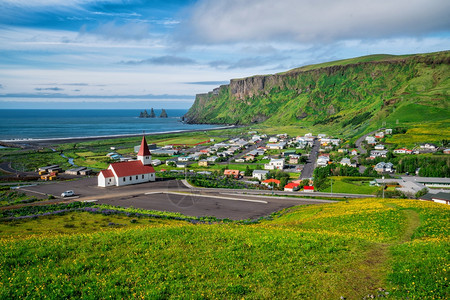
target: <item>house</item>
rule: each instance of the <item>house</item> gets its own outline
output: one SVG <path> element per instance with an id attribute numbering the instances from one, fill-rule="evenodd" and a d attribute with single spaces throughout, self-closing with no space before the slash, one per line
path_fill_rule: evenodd
<path id="1" fill-rule="evenodd" d="M 448 148 L 442 151 L 444 152 L 442 153 L 446 154 L 450 154 L 450 148 Z"/>
<path id="2" fill-rule="evenodd" d="M 338 149 L 338 153 L 348 153 L 348 149 L 343 148 L 339 148 L 341 149 Z M 357 153 L 356 149 L 355 152 L 356 150 L 356 154 L 352 154 L 354 155 L 357 155 Z"/>
<path id="3" fill-rule="evenodd" d="M 377 150 L 384 150 L 385 148 L 386 147 L 382 144 L 378 144 L 373 147 Z"/>
<path id="4" fill-rule="evenodd" d="M 157 166 L 162 164 L 161 160 L 157 159 L 153 159 L 151 164 L 154 166 Z"/>
<path id="5" fill-rule="evenodd" d="M 198 166 L 204 167 L 208 167 L 209 163 L 208 160 L 201 160 L 198 162 Z"/>
<path id="6" fill-rule="evenodd" d="M 234 170 L 226 169 L 228 170 L 224 170 L 224 175 L 226 176 L 235 177 L 233 178 L 238 179 L 240 176 L 240 171 L 238 170 Z"/>
<path id="7" fill-rule="evenodd" d="M 381 139 L 384 138 L 384 132 L 380 131 L 381 132 L 377 132 L 375 135 L 375 138 Z"/>
<path id="8" fill-rule="evenodd" d="M 186 156 L 182 157 L 178 157 L 178 161 L 181 162 L 186 162 L 191 161 L 194 159 L 190 156 Z"/>
<path id="9" fill-rule="evenodd" d="M 414 151 L 404 148 L 401 148 L 393 150 L 393 153 L 398 154 L 412 154 L 413 152 Z"/>
<path id="10" fill-rule="evenodd" d="M 252 177 L 255 178 L 260 179 L 258 180 L 263 180 L 267 178 L 267 174 L 270 172 L 266 170 L 254 170 L 252 173 Z"/>
<path id="11" fill-rule="evenodd" d="M 352 156 L 358 155 L 358 151 L 356 149 L 352 149 L 350 153 Z"/>
<path id="12" fill-rule="evenodd" d="M 273 170 L 277 169 L 282 170 L 284 169 L 284 163 L 285 165 L 284 159 L 271 159 L 271 161 L 267 164 L 264 165 L 264 169 L 269 170 Z"/>
<path id="13" fill-rule="evenodd" d="M 300 155 L 294 155 L 296 156 L 292 155 L 294 156 L 289 156 L 289 164 L 297 164 L 299 163 Z"/>
<path id="14" fill-rule="evenodd" d="M 387 128 L 389 129 L 385 129 L 385 134 L 387 135 L 391 135 L 393 131 L 391 128 Z"/>
<path id="15" fill-rule="evenodd" d="M 314 186 L 304 186 L 303 189 L 304 192 L 314 192 Z"/>
<path id="16" fill-rule="evenodd" d="M 373 158 L 378 157 L 386 157 L 386 156 L 388 152 L 387 150 L 373 150 L 370 152 L 370 156 Z"/>
<path id="17" fill-rule="evenodd" d="M 329 160 L 330 160 L 328 156 L 324 156 L 322 155 L 318 157 L 317 162 L 317 166 L 324 166 L 328 165 Z"/>
<path id="18" fill-rule="evenodd" d="M 356 164 L 351 162 L 351 159 L 347 158 L 343 158 L 340 162 L 340 164 L 345 166 L 356 167 Z"/>
<path id="19" fill-rule="evenodd" d="M 325 134 L 318 134 L 317 137 L 318 139 L 322 139 L 327 137 L 327 135 Z"/>
<path id="20" fill-rule="evenodd" d="M 188 162 L 183 162 L 177 161 L 176 163 L 176 167 L 179 168 L 186 168 L 192 163 Z"/>
<path id="21" fill-rule="evenodd" d="M 423 143 L 425 144 L 421 144 L 420 147 L 422 149 L 427 150 L 436 151 L 438 147 L 434 144 L 430 143 Z"/>
<path id="22" fill-rule="evenodd" d="M 273 179 L 269 179 L 262 181 L 262 184 L 269 186 L 280 186 L 278 185 L 282 182 L 279 180 L 275 179 L 271 178 Z"/>
<path id="23" fill-rule="evenodd" d="M 141 147 L 137 155 L 137 160 L 133 161 L 119 162 L 110 164 L 107 170 L 100 171 L 98 178 L 98 186 L 103 187 L 114 186 L 121 186 L 146 182 L 155 181 L 155 171 L 151 163 L 152 162 L 150 152 L 144 136 L 141 143 Z"/>
<path id="24" fill-rule="evenodd" d="M 367 136 L 365 139 L 365 140 L 367 143 L 368 144 L 376 144 L 377 142 L 376 143 L 376 138 L 372 136 Z"/>
<path id="25" fill-rule="evenodd" d="M 206 159 L 208 162 L 214 162 L 219 158 L 216 156 L 211 156 Z"/>
<path id="26" fill-rule="evenodd" d="M 292 192 L 297 190 L 299 189 L 299 185 L 301 184 L 298 183 L 291 182 L 289 183 L 288 184 L 284 186 L 284 191 L 288 191 Z"/>
<path id="27" fill-rule="evenodd" d="M 267 144 L 266 147 L 268 149 L 275 150 L 284 149 L 286 145 L 286 142 L 278 142 L 280 143 Z"/>
<path id="28" fill-rule="evenodd" d="M 330 139 L 330 143 L 333 145 L 338 146 L 341 142 L 341 140 L 339 139 Z"/>
<path id="29" fill-rule="evenodd" d="M 374 169 L 375 171 L 380 173 L 385 172 L 393 172 L 393 164 L 389 162 L 388 163 L 382 162 L 381 162 L 376 165 L 375 165 Z"/>

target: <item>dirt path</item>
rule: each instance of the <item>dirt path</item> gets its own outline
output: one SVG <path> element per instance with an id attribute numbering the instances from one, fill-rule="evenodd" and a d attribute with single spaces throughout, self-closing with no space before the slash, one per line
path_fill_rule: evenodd
<path id="1" fill-rule="evenodd" d="M 367 252 L 364 259 L 356 263 L 354 268 L 349 272 L 349 276 L 347 279 L 347 284 L 348 288 L 343 297 L 347 299 L 367 299 L 376 298 L 382 296 L 386 296 L 385 292 L 386 283 L 385 281 L 386 275 L 390 270 L 390 260 L 392 259 L 390 255 L 389 249 L 394 246 L 411 241 L 414 232 L 420 224 L 420 219 L 419 215 L 416 211 L 408 209 L 402 210 L 407 223 L 405 230 L 396 240 L 386 243 L 379 243 L 372 245 L 371 249 Z"/>

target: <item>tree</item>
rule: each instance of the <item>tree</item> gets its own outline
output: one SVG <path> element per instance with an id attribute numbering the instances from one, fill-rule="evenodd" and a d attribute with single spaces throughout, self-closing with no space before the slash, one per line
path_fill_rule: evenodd
<path id="1" fill-rule="evenodd" d="M 280 189 L 283 190 L 285 185 L 287 184 L 288 180 L 288 178 L 286 177 L 282 177 L 280 180 Z"/>
<path id="2" fill-rule="evenodd" d="M 245 174 L 245 176 L 252 176 L 252 174 L 253 170 L 249 168 L 248 164 L 246 167 Z"/>
<path id="3" fill-rule="evenodd" d="M 426 188 L 424 188 L 420 190 L 415 194 L 416 199 L 417 198 L 421 198 L 419 197 L 423 196 L 428 193 L 428 189 Z"/>

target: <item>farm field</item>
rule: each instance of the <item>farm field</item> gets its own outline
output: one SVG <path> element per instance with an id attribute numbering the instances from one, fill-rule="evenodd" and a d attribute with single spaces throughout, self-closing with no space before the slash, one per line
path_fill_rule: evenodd
<path id="1" fill-rule="evenodd" d="M 272 299 L 276 298 L 335 299 L 360 299 L 368 295 L 385 296 L 396 299 L 447 299 L 449 295 L 448 270 L 450 266 L 448 251 L 450 244 L 448 224 L 450 220 L 450 206 L 414 200 L 364 199 L 329 204 L 294 207 L 277 213 L 256 223 L 211 221 L 204 223 L 156 218 L 133 214 L 116 214 L 109 208 L 106 214 L 88 214 L 96 205 L 85 210 L 32 218 L 24 218 L 26 211 L 19 214 L 25 219 L 3 220 L 0 224 L 0 265 L 0 298 L 121 298 L 171 299 L 180 298 Z"/>

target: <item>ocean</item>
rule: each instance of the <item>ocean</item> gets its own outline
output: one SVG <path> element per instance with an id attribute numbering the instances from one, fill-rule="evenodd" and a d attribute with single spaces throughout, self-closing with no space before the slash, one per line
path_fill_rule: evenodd
<path id="1" fill-rule="evenodd" d="M 0 140 L 31 139 L 45 139 L 62 138 L 108 136 L 162 132 L 170 132 L 174 131 L 208 129 L 219 127 L 215 125 L 191 124 L 186 124 L 181 121 L 181 117 L 188 111 L 185 109 L 166 109 L 169 118 L 138 118 L 141 110 L 132 109 L 128 110 L 118 110 L 108 109 L 102 110 L 82 109 L 76 110 L 62 109 L 46 110 L 24 109 L 0 109 Z M 156 116 L 160 116 L 161 110 L 155 109 Z"/>

